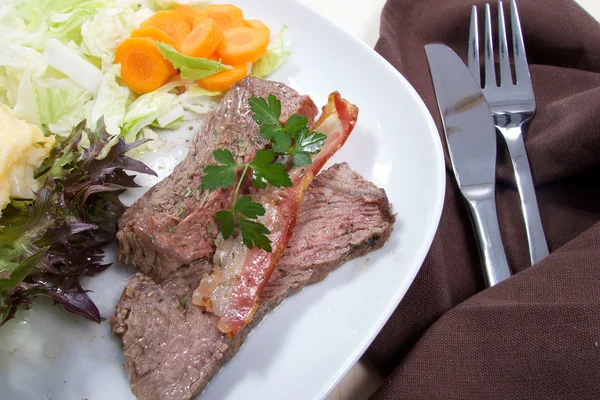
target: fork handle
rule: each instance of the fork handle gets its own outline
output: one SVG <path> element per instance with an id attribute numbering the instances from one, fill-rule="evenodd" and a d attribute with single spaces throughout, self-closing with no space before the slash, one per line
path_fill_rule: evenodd
<path id="1" fill-rule="evenodd" d="M 483 266 L 484 277 L 487 286 L 493 286 L 511 276 L 511 272 L 509 267 L 501 237 L 498 221 L 494 190 L 491 195 L 485 198 L 473 199 L 466 199 L 468 205 L 470 210 L 477 235 Z"/>
<path id="2" fill-rule="evenodd" d="M 508 147 L 514 170 L 517 185 L 522 206 L 522 211 L 524 218 L 529 248 L 531 263 L 534 264 L 547 256 L 549 253 L 548 247 L 542 224 L 530 167 L 522 134 L 522 127 L 512 127 L 510 128 L 498 128 L 504 137 Z"/>

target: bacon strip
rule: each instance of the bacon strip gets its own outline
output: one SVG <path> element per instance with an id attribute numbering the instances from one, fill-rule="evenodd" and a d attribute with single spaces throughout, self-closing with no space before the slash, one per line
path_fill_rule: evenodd
<path id="1" fill-rule="evenodd" d="M 217 326 L 223 332 L 233 337 L 243 329 L 252 319 L 258 305 L 260 294 L 268 281 L 291 236 L 295 224 L 298 211 L 305 191 L 326 162 L 345 143 L 356 123 L 359 109 L 342 98 L 336 91 L 329 96 L 328 104 L 323 107 L 322 115 L 313 128 L 327 136 L 326 141 L 320 152 L 313 157 L 312 164 L 306 167 L 295 167 L 289 172 L 293 185 L 289 188 L 276 188 L 272 187 L 259 191 L 253 196 L 253 200 L 265 205 L 266 213 L 261 222 L 271 231 L 270 238 L 273 252 L 268 252 L 255 248 L 251 250 L 244 245 L 240 236 L 226 240 L 218 247 L 214 257 L 214 267 L 211 274 L 203 278 L 193 297 L 192 302 L 221 317 Z"/>

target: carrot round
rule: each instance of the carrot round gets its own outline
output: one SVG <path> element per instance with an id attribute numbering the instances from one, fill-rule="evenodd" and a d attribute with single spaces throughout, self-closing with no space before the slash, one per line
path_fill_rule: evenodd
<path id="1" fill-rule="evenodd" d="M 191 29 L 193 29 L 195 16 L 198 10 L 190 6 L 182 5 L 178 5 L 172 9 L 172 10 L 178 14 L 179 18 L 185 22 Z"/>
<path id="2" fill-rule="evenodd" d="M 188 56 L 204 58 L 209 57 L 216 49 L 224 37 L 223 32 L 217 23 L 209 18 L 203 20 L 197 24 L 194 28 L 183 40 L 178 47 L 179 52 Z"/>
<path id="3" fill-rule="evenodd" d="M 244 21 L 243 25 L 252 28 L 262 31 L 266 36 L 267 40 L 270 40 L 270 30 L 268 26 L 261 21 L 259 20 L 244 20 Z"/>
<path id="4" fill-rule="evenodd" d="M 155 13 L 143 22 L 140 26 L 142 28 L 150 26 L 154 27 L 162 31 L 172 38 L 176 45 L 179 45 L 184 38 L 188 35 L 191 29 L 186 22 L 184 22 L 174 10 L 162 10 Z"/>
<path id="5" fill-rule="evenodd" d="M 170 45 L 175 47 L 175 42 L 171 37 L 161 30 L 153 26 L 147 26 L 145 27 L 136 29 L 131 33 L 130 37 L 144 37 Z"/>
<path id="6" fill-rule="evenodd" d="M 265 35 L 263 31 L 245 26 L 236 26 L 228 29 L 224 31 L 224 38 L 217 48 L 217 52 L 225 64 L 232 65 L 238 65 L 243 63 L 254 62 L 266 54 L 269 38 Z"/>
<path id="7" fill-rule="evenodd" d="M 150 92 L 160 88 L 176 71 L 170 62 L 164 59 L 162 55 L 159 51 L 154 40 L 146 37 L 133 37 L 125 40 L 116 48 L 115 62 L 121 64 L 121 77 L 124 82 L 130 89 L 139 94 Z"/>
<path id="8" fill-rule="evenodd" d="M 219 92 L 228 90 L 234 83 L 240 80 L 248 75 L 248 67 L 246 63 L 241 65 L 233 66 L 232 70 L 227 70 L 197 81 L 200 87 L 204 88 L 206 90 L 214 92 Z"/>
<path id="9" fill-rule="evenodd" d="M 243 12 L 240 8 L 230 4 L 211 4 L 197 10 L 194 21 L 194 26 L 204 19 L 209 18 L 213 19 L 223 30 L 225 30 L 234 26 L 238 26 L 242 24 L 244 19 Z"/>

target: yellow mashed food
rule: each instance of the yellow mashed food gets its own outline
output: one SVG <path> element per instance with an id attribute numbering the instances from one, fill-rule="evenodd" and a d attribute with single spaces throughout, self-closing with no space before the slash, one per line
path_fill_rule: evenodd
<path id="1" fill-rule="evenodd" d="M 55 136 L 45 137 L 41 128 L 16 118 L 8 108 L 0 103 L 0 213 L 9 203 L 11 198 L 33 198 L 34 191 L 38 189 L 38 185 L 33 176 L 34 171 L 48 155 L 55 143 Z"/>

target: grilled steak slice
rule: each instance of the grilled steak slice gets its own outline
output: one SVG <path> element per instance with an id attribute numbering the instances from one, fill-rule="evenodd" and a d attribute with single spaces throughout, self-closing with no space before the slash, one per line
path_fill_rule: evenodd
<path id="1" fill-rule="evenodd" d="M 218 231 L 214 216 L 216 211 L 230 208 L 234 189 L 203 191 L 199 188 L 204 167 L 214 163 L 212 152 L 217 149 L 229 149 L 240 163 L 252 159 L 257 150 L 265 146 L 266 142 L 260 135 L 258 126 L 252 118 L 248 102 L 249 97 L 266 97 L 273 93 L 282 103 L 281 119 L 283 123 L 294 113 L 307 116 L 312 125 L 318 109 L 308 96 L 302 96 L 292 89 L 280 83 L 248 77 L 234 85 L 225 95 L 216 108 L 205 119 L 200 130 L 194 139 L 188 154 L 169 176 L 152 188 L 126 211 L 119 221 L 119 230 L 117 237 L 119 241 L 118 258 L 121 263 L 133 264 L 157 282 L 161 282 L 180 266 L 200 262 L 214 253 L 214 239 Z"/>
<path id="2" fill-rule="evenodd" d="M 110 319 L 112 330 L 122 341 L 127 362 L 126 367 L 133 393 L 140 399 L 154 399 L 169 400 L 190 399 L 200 392 L 225 363 L 235 355 L 247 335 L 266 314 L 290 295 L 300 290 L 306 285 L 322 280 L 332 271 L 346 261 L 380 247 L 386 242 L 392 230 L 395 219 L 384 191 L 364 180 L 346 164 L 342 162 L 319 174 L 307 192 L 298 216 L 298 221 L 288 247 L 263 292 L 258 310 L 253 319 L 235 338 L 229 338 L 216 327 L 218 317 L 211 313 L 205 313 L 191 304 L 189 300 L 203 273 L 210 269 L 210 265 L 197 265 L 180 269 L 162 284 L 157 284 L 142 274 L 135 275 L 126 288 L 117 306 L 116 314 Z"/>
<path id="3" fill-rule="evenodd" d="M 358 116 L 358 108 L 342 98 L 339 93 L 335 92 L 329 95 L 328 102 L 314 128 L 327 138 L 317 154 L 313 155 L 311 164 L 307 166 L 294 166 L 288 171 L 292 186 L 279 188 L 269 187 L 252 195 L 252 200 L 263 205 L 266 211 L 263 220 L 266 227 L 271 233 L 269 237 L 272 250 L 268 252 L 259 248 L 248 249 L 241 235 L 224 241 L 217 247 L 213 260 L 215 264 L 212 274 L 203 279 L 194 294 L 192 302 L 219 316 L 218 328 L 232 337 L 238 334 L 251 319 L 258 308 L 260 295 L 283 254 L 292 235 L 304 194 L 315 176 L 319 173 L 323 166 L 344 144 L 355 126 Z"/>

